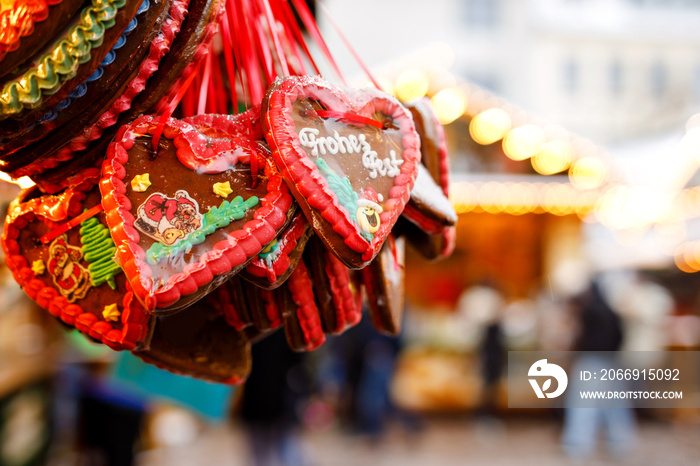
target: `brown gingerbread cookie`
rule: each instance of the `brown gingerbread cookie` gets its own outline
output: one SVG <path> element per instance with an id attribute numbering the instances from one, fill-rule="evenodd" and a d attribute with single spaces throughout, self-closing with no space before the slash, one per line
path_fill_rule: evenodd
<path id="1" fill-rule="evenodd" d="M 374 258 L 405 206 L 415 179 L 420 158 L 418 137 L 409 112 L 395 99 L 377 90 L 344 91 L 317 77 L 304 76 L 280 79 L 269 88 L 262 105 L 262 125 L 276 163 L 314 230 L 328 248 L 349 268 L 362 268 Z"/>
<path id="2" fill-rule="evenodd" d="M 251 369 L 250 343 L 246 335 L 230 326 L 222 314 L 206 298 L 175 314 L 156 317 L 152 336 L 148 347 L 133 353 L 146 362 L 172 372 L 214 382 L 237 385 L 244 382 Z M 216 306 L 225 306 L 228 302 L 221 302 L 218 296 Z"/>
<path id="3" fill-rule="evenodd" d="M 276 298 L 283 317 L 286 338 L 291 349 L 295 351 L 313 351 L 325 342 L 325 338 L 318 308 L 316 304 L 312 283 L 307 268 L 302 260 L 283 286 L 273 291 Z"/>
<path id="4" fill-rule="evenodd" d="M 1 149 L 8 154 L 50 135 L 53 132 L 61 129 L 67 124 L 82 128 L 106 111 L 112 103 L 122 95 L 126 84 L 134 78 L 142 61 L 148 53 L 150 45 L 161 31 L 162 26 L 170 11 L 171 1 L 155 2 L 151 0 L 143 0 L 142 5 L 113 48 L 104 58 L 92 75 L 71 91 L 69 95 L 49 109 L 41 107 L 23 112 L 19 118 L 10 118 L 0 121 L 0 136 L 3 140 Z"/>
<path id="5" fill-rule="evenodd" d="M 367 267 L 361 271 L 369 308 L 371 320 L 376 329 L 383 333 L 391 335 L 396 335 L 400 333 L 404 309 L 404 276 L 405 254 L 405 243 L 402 237 L 395 238 L 392 234 L 384 245 L 376 259 Z"/>
<path id="6" fill-rule="evenodd" d="M 301 259 L 304 248 L 312 234 L 312 230 L 303 213 L 298 212 L 287 227 L 252 260 L 240 274 L 242 278 L 264 289 L 275 289 L 285 282 Z"/>
<path id="7" fill-rule="evenodd" d="M 429 99 L 425 98 L 407 105 L 413 117 L 416 128 L 421 140 L 421 162 L 430 174 L 437 185 L 442 189 L 444 196 L 448 198 L 449 188 L 449 160 L 448 149 L 444 129 L 438 119 Z M 449 226 L 441 230 L 427 226 L 420 220 L 416 223 L 403 222 L 399 229 L 403 231 L 408 242 L 422 255 L 428 259 L 434 260 L 449 256 L 454 251 L 456 236 L 456 226 Z"/>
<path id="8" fill-rule="evenodd" d="M 104 214 L 101 209 L 99 189 L 93 184 L 93 188 L 86 193 L 72 188 L 57 195 L 41 195 L 35 187 L 23 192 L 10 208 L 2 238 L 2 244 L 8 266 L 16 280 L 30 297 L 64 323 L 117 350 L 136 348 L 146 340 L 149 323 L 148 315 L 130 290 L 125 276 L 113 260 L 116 248 L 110 237 Z"/>
<path id="9" fill-rule="evenodd" d="M 318 237 L 314 236 L 309 242 L 304 253 L 304 261 L 312 282 L 313 291 L 325 333 L 338 334 L 355 325 L 360 321 L 362 314 L 361 301 L 357 299 L 359 293 L 351 277 L 352 272 L 329 251 Z"/>
<path id="10" fill-rule="evenodd" d="M 157 313 L 172 312 L 186 307 L 210 292 L 239 271 L 284 229 L 294 212 L 292 198 L 270 158 L 266 147 L 251 139 L 245 116 L 225 116 L 214 118 L 204 115 L 199 126 L 172 119 L 168 120 L 156 152 L 151 145 L 159 121 L 148 115 L 123 128 L 109 150 L 100 187 L 112 234 L 118 248 L 117 257 L 137 297 L 149 310 Z M 238 125 L 236 136 L 231 136 Z"/>
<path id="11" fill-rule="evenodd" d="M 69 21 L 80 7 L 84 4 L 84 0 L 9 0 L 0 13 L 0 74 L 0 78 L 14 71 L 16 67 L 31 57 L 59 32 Z"/>

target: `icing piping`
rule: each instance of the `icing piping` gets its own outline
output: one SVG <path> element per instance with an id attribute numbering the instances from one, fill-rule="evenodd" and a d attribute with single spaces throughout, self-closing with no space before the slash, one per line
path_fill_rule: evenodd
<path id="1" fill-rule="evenodd" d="M 358 212 L 359 207 L 358 203 L 359 199 L 359 195 L 355 192 L 347 176 L 342 178 L 333 171 L 322 158 L 318 158 L 315 163 L 319 170 L 325 177 L 331 190 L 336 196 L 341 205 L 347 210 L 349 219 L 359 227 L 362 227 L 354 214 Z M 372 239 L 372 233 L 361 228 L 360 231 L 362 236 L 370 242 Z"/>
<path id="2" fill-rule="evenodd" d="M 34 261 L 33 261 L 31 269 L 33 273 L 37 276 L 43 275 L 45 272 L 45 265 L 43 261 L 44 260 L 38 259 Z"/>
<path id="3" fill-rule="evenodd" d="M 84 96 L 87 91 L 87 84 L 99 80 L 104 72 L 104 68 L 112 63 L 116 57 L 115 51 L 121 48 L 126 42 L 126 37 L 138 26 L 138 15 L 147 11 L 150 7 L 149 0 L 143 0 L 135 16 L 124 31 L 110 51 L 103 59 L 98 67 L 89 78 L 72 90 L 70 94 L 53 108 L 42 115 L 32 126 L 34 126 L 38 123 L 46 123 L 52 121 L 58 116 L 58 112 L 66 109 L 76 100 Z"/>
<path id="4" fill-rule="evenodd" d="M 395 99 L 377 90 L 367 89 L 353 95 L 353 102 L 338 88 L 317 77 L 288 77 L 273 84 L 267 94 L 263 123 L 266 139 L 272 150 L 272 155 L 297 197 L 318 211 L 322 217 L 333 225 L 333 230 L 341 236 L 348 249 L 360 255 L 342 257 L 343 262 L 354 268 L 360 268 L 372 260 L 406 204 L 416 177 L 416 164 L 420 162 L 420 143 L 410 113 Z M 381 223 L 371 242 L 367 241 L 354 221 L 348 217 L 347 210 L 337 203 L 324 177 L 319 175 L 316 166 L 300 146 L 291 114 L 294 102 L 304 99 L 318 100 L 324 107 L 339 110 L 349 110 L 362 115 L 371 115 L 380 112 L 389 117 L 398 128 L 402 136 L 402 164 L 380 214 Z"/>
<path id="5" fill-rule="evenodd" d="M 76 75 L 79 65 L 90 60 L 92 48 L 100 46 L 106 30 L 115 25 L 115 18 L 118 10 L 126 4 L 126 0 L 93 0 L 93 4 L 83 9 L 80 15 L 80 22 L 72 27 L 66 34 L 55 42 L 51 51 L 40 58 L 37 65 L 32 67 L 19 77 L 5 84 L 0 95 L 0 113 L 6 116 L 19 113 L 25 108 L 32 108 L 41 102 L 43 94 L 50 94 L 56 91 L 62 83 Z"/>
<path id="6" fill-rule="evenodd" d="M 300 145 L 311 149 L 311 155 L 316 157 L 320 155 L 357 154 L 361 155 L 362 166 L 369 171 L 369 177 L 373 179 L 386 176 L 393 178 L 400 174 L 400 167 L 404 161 L 397 158 L 397 154 L 393 149 L 389 150 L 389 157 L 379 158 L 377 152 L 372 149 L 364 134 L 344 136 L 340 136 L 336 130 L 332 136 L 319 137 L 320 131 L 314 128 L 302 128 L 299 133 Z"/>
<path id="7" fill-rule="evenodd" d="M 114 278 L 123 271 L 120 268 L 113 259 L 116 252 L 116 247 L 106 227 L 100 223 L 96 217 L 92 217 L 81 223 L 80 238 L 84 260 L 89 263 L 88 268 L 90 274 L 92 286 L 97 287 L 106 282 L 114 290 L 116 290 L 116 284 Z"/>
<path id="8" fill-rule="evenodd" d="M 230 183 L 231 182 L 227 181 L 222 183 L 215 183 L 213 186 L 213 191 L 216 195 L 226 199 L 233 191 L 231 188 Z"/>
<path id="9" fill-rule="evenodd" d="M 228 226 L 233 220 L 238 220 L 244 217 L 246 211 L 254 207 L 258 204 L 259 200 L 256 196 L 252 196 L 245 202 L 241 196 L 237 196 L 231 201 L 223 201 L 219 207 L 213 207 L 203 216 L 201 228 L 191 233 L 177 243 L 172 245 L 167 245 L 159 242 L 153 244 L 146 252 L 147 262 L 153 265 L 165 257 L 169 257 L 180 252 L 189 253 L 192 248 L 196 245 L 204 242 L 206 237 L 214 232 L 218 229 Z"/>
<path id="10" fill-rule="evenodd" d="M 116 303 L 111 303 L 113 304 L 106 305 L 103 310 L 102 315 L 105 321 L 114 322 L 118 321 L 121 314 Z"/>
<path id="11" fill-rule="evenodd" d="M 115 124 L 120 114 L 130 108 L 132 100 L 145 89 L 145 83 L 157 69 L 161 59 L 170 49 L 171 44 L 178 32 L 187 12 L 189 0 L 174 0 L 169 11 L 169 18 L 165 21 L 160 34 L 151 42 L 148 58 L 141 63 L 138 74 L 128 85 L 127 89 L 117 100 L 113 102 L 110 108 L 99 117 L 95 123 L 84 129 L 81 135 L 74 138 L 49 157 L 42 158 L 24 167 L 18 169 L 11 174 L 16 177 L 26 175 L 31 176 L 46 170 L 54 168 L 63 162 L 73 159 L 75 152 L 81 151 L 87 148 L 88 144 L 102 136 L 103 130 Z"/>
<path id="12" fill-rule="evenodd" d="M 55 317 L 115 350 L 133 350 L 147 335 L 149 318 L 145 310 L 136 299 L 128 283 L 123 302 L 124 314 L 122 318 L 122 329 L 117 329 L 107 322 L 101 321 L 94 315 L 86 311 L 76 304 L 69 303 L 67 299 L 54 288 L 46 285 L 42 280 L 37 278 L 28 266 L 26 258 L 19 253 L 21 249 L 18 240 L 21 231 L 34 219 L 38 219 L 50 228 L 55 227 L 56 222 L 60 222 L 78 213 L 85 198 L 85 194 L 79 190 L 69 189 L 60 194 L 39 197 L 19 204 L 13 203 L 7 217 L 2 236 L 2 248 L 5 253 L 6 262 L 15 279 L 29 297 Z M 82 190 L 90 187 L 80 186 Z M 95 185 L 84 180 L 86 184 Z"/>
<path id="13" fill-rule="evenodd" d="M 144 192 L 151 186 L 150 177 L 150 173 L 146 173 L 140 174 L 134 176 L 130 183 L 133 191 L 140 192 Z"/>
<path id="14" fill-rule="evenodd" d="M 132 238 L 134 216 L 130 212 L 132 205 L 126 197 L 118 194 L 126 189 L 124 183 L 125 169 L 124 164 L 128 162 L 128 151 L 134 144 L 137 136 L 145 135 L 154 130 L 158 120 L 151 116 L 142 116 L 127 126 L 121 128 L 114 141 L 108 148 L 107 159 L 103 165 L 103 177 L 100 187 L 107 217 L 117 222 L 110 226 L 113 239 L 118 246 L 117 259 L 125 273 L 134 292 L 148 311 L 173 305 L 183 296 L 191 294 L 198 288 L 212 282 L 216 276 L 224 275 L 254 256 L 276 236 L 275 232 L 282 228 L 287 220 L 287 213 L 292 206 L 293 200 L 280 174 L 271 160 L 262 156 L 267 193 L 261 201 L 262 206 L 255 211 L 253 218 L 240 229 L 230 234 L 226 239 L 215 244 L 212 250 L 202 256 L 197 263 L 195 271 L 188 270 L 172 275 L 165 286 L 156 289 L 149 273 L 144 251 Z M 226 116 L 232 127 L 247 120 L 240 120 L 233 116 Z M 240 131 L 245 132 L 247 127 L 241 123 Z M 168 120 L 166 131 L 175 120 Z"/>
<path id="15" fill-rule="evenodd" d="M 34 30 L 34 23 L 44 21 L 48 17 L 49 7 L 61 3 L 61 0 L 33 0 L 29 1 L 17 0 L 12 8 L 4 10 L 0 14 L 0 24 L 3 26 L 0 29 L 0 60 L 1 62 L 7 53 L 15 50 L 19 47 L 21 37 L 29 36 Z"/>

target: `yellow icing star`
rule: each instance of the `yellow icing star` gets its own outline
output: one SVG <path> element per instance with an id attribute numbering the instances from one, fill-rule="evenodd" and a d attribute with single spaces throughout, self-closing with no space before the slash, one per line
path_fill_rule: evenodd
<path id="1" fill-rule="evenodd" d="M 44 262 L 40 259 L 36 259 L 38 260 L 33 261 L 32 266 L 31 268 L 34 274 L 38 276 L 42 275 L 45 271 L 45 267 Z"/>
<path id="2" fill-rule="evenodd" d="M 229 180 L 225 182 L 221 183 L 215 183 L 213 186 L 213 192 L 217 195 L 223 198 L 227 197 L 233 192 L 231 188 Z"/>
<path id="3" fill-rule="evenodd" d="M 149 177 L 149 173 L 139 175 L 135 175 L 131 182 L 132 189 L 137 192 L 145 192 L 151 185 L 150 179 Z"/>
<path id="4" fill-rule="evenodd" d="M 118 321 L 121 314 L 118 308 L 116 303 L 105 306 L 102 314 L 105 321 Z"/>

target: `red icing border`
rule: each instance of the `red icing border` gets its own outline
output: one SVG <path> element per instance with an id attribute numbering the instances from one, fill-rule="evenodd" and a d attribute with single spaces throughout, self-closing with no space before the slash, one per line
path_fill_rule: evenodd
<path id="1" fill-rule="evenodd" d="M 278 256 L 273 262 L 271 266 L 267 265 L 265 260 L 258 256 L 246 266 L 245 270 L 253 276 L 267 279 L 270 285 L 275 284 L 280 276 L 281 276 L 289 269 L 291 262 L 290 255 L 295 249 L 300 238 L 304 235 L 308 223 L 305 216 L 301 213 L 298 213 L 287 228 L 277 236 L 277 240 L 282 243 L 281 249 Z"/>
<path id="2" fill-rule="evenodd" d="M 35 23 L 41 22 L 47 19 L 50 6 L 60 4 L 62 0 L 17 0 L 12 8 L 5 10 L 0 13 L 0 61 L 1 63 L 7 53 L 17 50 L 19 47 L 21 38 L 33 34 Z"/>
<path id="3" fill-rule="evenodd" d="M 417 173 L 417 165 L 420 161 L 420 142 L 409 111 L 393 98 L 377 90 L 367 89 L 357 93 L 360 98 L 359 105 L 353 105 L 341 90 L 317 77 L 289 77 L 275 82 L 268 92 L 268 109 L 263 118 L 263 122 L 266 138 L 272 149 L 273 157 L 287 179 L 292 182 L 298 195 L 333 225 L 333 230 L 339 234 L 350 249 L 362 255 L 362 260 L 366 263 L 374 258 L 408 201 Z M 391 189 L 383 211 L 380 215 L 381 224 L 370 244 L 360 233 L 359 227 L 349 218 L 345 209 L 337 203 L 337 198 L 322 175 L 301 147 L 291 115 L 293 102 L 306 98 L 316 99 L 327 107 L 337 111 L 352 112 L 370 117 L 376 112 L 381 112 L 393 119 L 403 134 L 403 163 Z"/>
<path id="4" fill-rule="evenodd" d="M 194 71 L 196 71 L 201 61 L 207 57 L 211 51 L 213 40 L 219 29 L 219 23 L 222 16 L 225 13 L 224 2 L 216 2 L 215 9 L 211 14 L 211 20 L 207 25 L 202 39 L 195 52 L 192 60 L 185 68 L 182 72 L 180 77 L 170 89 L 160 100 L 156 105 L 154 113 L 158 114 L 162 114 L 183 85 Z"/>
<path id="5" fill-rule="evenodd" d="M 297 307 L 295 312 L 299 322 L 305 344 L 304 350 L 311 351 L 316 349 L 325 342 L 325 335 L 323 331 L 318 309 L 316 303 L 311 281 L 306 266 L 301 260 L 297 267 L 286 282 L 294 303 Z"/>
<path id="6" fill-rule="evenodd" d="M 145 89 L 147 81 L 157 69 L 162 58 L 169 51 L 173 40 L 179 32 L 182 22 L 186 16 L 189 0 L 174 0 L 169 11 L 169 17 L 164 23 L 160 33 L 151 43 L 149 50 L 149 56 L 140 64 L 138 73 L 128 85 L 123 94 L 113 102 L 109 109 L 99 116 L 96 122 L 82 130 L 82 134 L 74 138 L 59 149 L 55 154 L 50 157 L 38 160 L 18 169 L 11 173 L 12 177 L 31 176 L 56 167 L 61 163 L 73 159 L 75 153 L 86 149 L 91 142 L 100 138 L 105 129 L 116 124 L 120 114 L 130 109 L 132 100 Z"/>
<path id="7" fill-rule="evenodd" d="M 84 193 L 74 189 L 70 189 L 58 195 L 45 195 L 23 203 L 13 204 L 7 217 L 2 237 L 2 247 L 6 257 L 6 262 L 15 279 L 28 296 L 53 315 L 91 337 L 102 342 L 114 350 L 133 350 L 147 335 L 149 318 L 142 306 L 134 299 L 132 291 L 127 291 L 123 299 L 123 311 L 121 315 L 123 326 L 122 330 L 115 329 L 111 323 L 99 320 L 97 316 L 85 311 L 80 305 L 71 303 L 55 289 L 36 277 L 24 256 L 20 255 L 20 247 L 17 240 L 20 232 L 29 223 L 38 220 L 53 228 L 61 222 L 80 213 L 85 197 Z"/>
<path id="8" fill-rule="evenodd" d="M 329 278 L 330 288 L 332 298 L 333 306 L 336 310 L 336 319 L 338 323 L 338 327 L 334 329 L 330 329 L 330 333 L 342 333 L 346 328 L 354 326 L 361 320 L 362 314 L 361 305 L 359 308 L 356 295 L 351 288 L 351 280 L 348 268 L 329 251 L 325 250 L 325 271 Z"/>
<path id="9" fill-rule="evenodd" d="M 421 228 L 425 232 L 428 234 L 442 234 L 447 227 L 443 224 L 433 219 L 428 218 L 410 204 L 407 204 L 404 209 L 403 215 Z"/>
<path id="10" fill-rule="evenodd" d="M 258 164 L 266 171 L 268 193 L 261 201 L 262 206 L 255 210 L 254 219 L 248 222 L 240 229 L 230 234 L 227 239 L 216 244 L 195 263 L 191 263 L 182 272 L 172 275 L 165 286 L 157 290 L 153 290 L 150 269 L 145 259 L 145 251 L 139 246 L 140 234 L 133 226 L 134 218 L 130 211 L 132 206 L 126 194 L 127 189 L 124 180 L 126 173 L 124 165 L 128 162 L 128 150 L 132 148 L 137 137 L 152 134 L 158 124 L 159 118 L 152 116 L 142 116 L 129 125 L 122 127 L 108 149 L 107 159 L 103 165 L 100 187 L 103 198 L 102 202 L 117 250 L 117 259 L 132 286 L 134 293 L 149 311 L 171 306 L 183 296 L 189 295 L 213 281 L 216 276 L 224 275 L 256 254 L 276 236 L 275 232 L 283 226 L 287 219 L 286 214 L 293 201 L 280 175 L 270 160 L 258 154 Z M 187 133 L 198 133 L 193 127 L 185 122 L 169 119 L 163 133 L 164 137 L 175 140 L 179 157 L 187 159 L 196 152 L 191 143 L 199 143 Z M 205 162 L 208 157 L 197 157 Z"/>

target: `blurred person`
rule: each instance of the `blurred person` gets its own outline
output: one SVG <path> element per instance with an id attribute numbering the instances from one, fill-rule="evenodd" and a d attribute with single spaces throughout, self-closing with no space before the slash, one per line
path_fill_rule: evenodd
<path id="1" fill-rule="evenodd" d="M 506 351 L 501 321 L 497 313 L 485 327 L 482 342 L 480 346 L 480 354 L 481 372 L 483 385 L 482 392 L 482 404 L 481 409 L 483 414 L 490 415 L 495 414 L 499 384 L 506 360 Z"/>
<path id="2" fill-rule="evenodd" d="M 599 431 L 604 428 L 609 450 L 616 456 L 624 455 L 632 448 L 636 435 L 636 422 L 629 400 L 617 400 L 615 408 L 573 408 L 574 396 L 567 396 L 565 400 L 565 412 L 562 445 L 566 454 L 572 457 L 583 458 L 590 456 L 594 452 Z M 620 351 L 623 341 L 623 330 L 621 321 L 606 301 L 602 293 L 598 282 L 593 281 L 587 292 L 573 299 L 572 304 L 579 318 L 579 327 L 578 338 L 574 350 L 588 353 L 581 356 L 574 364 L 571 373 L 575 374 L 581 371 L 596 371 L 602 367 L 614 368 L 617 363 L 602 352 Z M 568 394 L 578 393 L 580 381 L 572 376 Z M 605 387 L 606 390 L 623 390 L 623 386 L 614 386 L 609 382 Z M 618 381 L 617 384 L 624 385 L 624 381 Z"/>
<path id="3" fill-rule="evenodd" d="M 252 464 L 256 466 L 302 466 L 309 463 L 302 448 L 299 436 L 299 407 L 310 391 L 310 379 L 303 365 L 306 353 L 293 352 L 288 346 L 283 332 L 278 331 L 253 345 L 252 352 L 253 366 L 244 387 L 241 409 L 241 418 L 246 426 L 249 437 Z"/>

